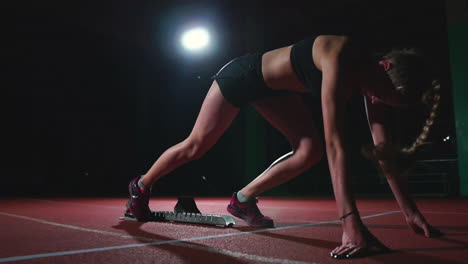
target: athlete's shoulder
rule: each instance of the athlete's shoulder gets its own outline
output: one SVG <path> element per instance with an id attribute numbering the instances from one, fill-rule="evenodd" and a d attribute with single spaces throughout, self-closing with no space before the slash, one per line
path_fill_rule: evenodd
<path id="1" fill-rule="evenodd" d="M 314 49 L 315 47 L 319 53 L 325 54 L 329 56 L 337 55 L 337 56 L 341 54 L 349 48 L 352 43 L 352 39 L 348 36 L 344 35 L 319 35 L 315 40 L 314 45 Z"/>
<path id="2" fill-rule="evenodd" d="M 348 36 L 332 35 L 321 35 L 316 38 L 312 49 L 314 61 L 316 67 L 323 71 L 323 64 L 339 66 L 344 59 L 346 62 L 346 56 L 348 48 L 350 43 L 350 39 Z"/>

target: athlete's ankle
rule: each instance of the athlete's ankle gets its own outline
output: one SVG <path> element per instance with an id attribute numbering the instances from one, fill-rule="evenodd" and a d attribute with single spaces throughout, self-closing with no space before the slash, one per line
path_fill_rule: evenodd
<path id="1" fill-rule="evenodd" d="M 244 194 L 240 191 L 238 191 L 236 195 L 237 199 L 240 203 L 244 203 L 254 200 L 255 198 Z"/>
<path id="2" fill-rule="evenodd" d="M 138 185 L 140 188 L 151 189 L 151 188 L 153 184 L 152 182 L 148 181 L 147 177 L 144 176 L 146 175 L 142 175 L 138 182 Z"/>

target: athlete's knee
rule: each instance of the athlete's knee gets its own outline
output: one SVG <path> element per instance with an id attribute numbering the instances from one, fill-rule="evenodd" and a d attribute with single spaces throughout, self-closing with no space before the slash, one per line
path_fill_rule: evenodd
<path id="1" fill-rule="evenodd" d="M 322 158 L 324 154 L 324 149 L 323 145 L 321 141 L 317 139 L 305 138 L 300 141 L 297 147 L 294 152 L 295 159 L 298 165 L 302 170 L 306 170 L 318 163 Z"/>
<path id="2" fill-rule="evenodd" d="M 188 160 L 195 160 L 199 159 L 204 156 L 208 149 L 206 146 L 206 142 L 203 139 L 195 137 L 188 137 L 183 143 L 183 149 L 184 154 Z"/>

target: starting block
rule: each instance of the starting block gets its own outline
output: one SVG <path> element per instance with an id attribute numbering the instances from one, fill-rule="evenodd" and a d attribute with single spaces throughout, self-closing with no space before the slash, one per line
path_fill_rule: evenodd
<path id="1" fill-rule="evenodd" d="M 235 225 L 235 220 L 232 216 L 226 215 L 202 214 L 197 207 L 193 197 L 178 197 L 178 201 L 174 208 L 174 212 L 166 211 L 152 211 L 151 222 L 175 222 L 195 224 L 210 225 L 216 226 L 231 227 Z M 137 221 L 135 217 L 127 211 L 124 215 L 120 220 Z"/>

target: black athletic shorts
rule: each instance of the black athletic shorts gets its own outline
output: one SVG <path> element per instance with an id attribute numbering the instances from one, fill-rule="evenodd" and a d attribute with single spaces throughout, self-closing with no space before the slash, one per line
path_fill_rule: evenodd
<path id="1" fill-rule="evenodd" d="M 214 76 L 212 78 L 216 80 L 224 97 L 228 102 L 237 107 L 242 107 L 247 105 L 251 102 L 273 96 L 286 95 L 289 91 L 280 91 L 269 88 L 265 83 L 262 72 L 262 53 L 256 53 L 254 54 L 248 54 L 233 60 L 227 64 Z"/>

